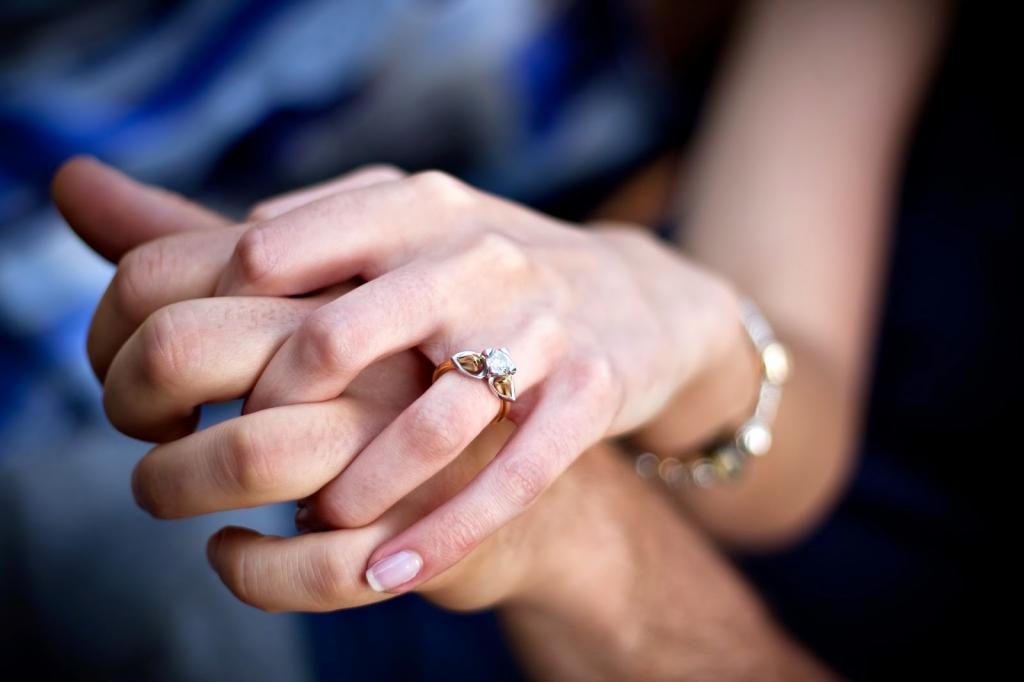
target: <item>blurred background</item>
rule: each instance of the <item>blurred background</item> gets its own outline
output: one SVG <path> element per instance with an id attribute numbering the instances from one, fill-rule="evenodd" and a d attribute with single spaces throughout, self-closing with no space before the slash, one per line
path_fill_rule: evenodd
<path id="1" fill-rule="evenodd" d="M 48 200 L 48 181 L 59 164 L 73 154 L 92 154 L 145 181 L 165 185 L 238 218 L 259 198 L 334 176 L 363 163 L 391 162 L 408 170 L 441 167 L 482 187 L 569 219 L 584 219 L 636 173 L 684 154 L 734 15 L 733 3 L 546 0 L 205 1 L 0 1 L 0 641 L 6 665 L 31 665 L 41 678 L 193 680 L 434 679 L 519 679 L 492 615 L 454 616 L 409 596 L 371 609 L 321 616 L 262 614 L 235 601 L 205 565 L 205 538 L 229 522 L 278 533 L 291 533 L 291 507 L 274 507 L 172 523 L 156 522 L 133 506 L 128 483 L 131 468 L 147 447 L 108 428 L 83 350 L 87 321 L 113 270 L 68 231 Z M 892 272 L 859 471 L 833 520 L 804 544 L 780 555 L 737 558 L 783 620 L 829 662 L 854 676 L 933 661 L 937 644 L 973 645 L 963 626 L 999 579 L 994 520 L 1005 502 L 1003 461 L 1016 455 L 1010 392 L 1023 385 L 1011 344 L 1017 312 L 1014 237 L 1021 221 L 1019 111 L 1010 104 L 1019 83 L 1009 23 L 992 9 L 960 9 L 914 137 L 896 210 Z M 655 208 L 637 218 L 664 228 L 664 214 Z M 397 627 L 407 644 L 399 651 L 388 644 Z M 208 422 L 231 414 L 227 407 L 207 411 Z M 832 571 L 838 555 L 847 570 Z"/>

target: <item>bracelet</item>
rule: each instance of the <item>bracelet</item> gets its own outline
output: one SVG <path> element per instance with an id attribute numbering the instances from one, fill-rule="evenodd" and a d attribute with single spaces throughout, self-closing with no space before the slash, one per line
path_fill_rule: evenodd
<path id="1" fill-rule="evenodd" d="M 772 446 L 772 428 L 782 396 L 782 387 L 791 374 L 791 363 L 788 352 L 775 336 L 771 326 L 753 301 L 743 297 L 740 302 L 740 312 L 742 325 L 760 358 L 761 376 L 757 402 L 752 415 L 734 433 L 718 439 L 698 453 L 696 457 L 685 460 L 679 457 L 660 457 L 655 453 L 637 448 L 626 438 L 619 439 L 619 444 L 635 457 L 635 470 L 643 478 L 659 478 L 672 488 L 679 489 L 690 487 L 707 488 L 723 482 L 736 480 L 742 473 L 749 458 L 766 455 Z"/>

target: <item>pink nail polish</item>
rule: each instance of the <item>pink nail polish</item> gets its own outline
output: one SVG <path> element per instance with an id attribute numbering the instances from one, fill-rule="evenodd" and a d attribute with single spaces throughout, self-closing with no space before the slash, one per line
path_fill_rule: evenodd
<path id="1" fill-rule="evenodd" d="M 378 561 L 371 566 L 366 572 L 366 579 L 372 589 L 378 592 L 391 591 L 415 578 L 423 567 L 423 561 L 420 555 L 411 551 L 403 550 Z"/>

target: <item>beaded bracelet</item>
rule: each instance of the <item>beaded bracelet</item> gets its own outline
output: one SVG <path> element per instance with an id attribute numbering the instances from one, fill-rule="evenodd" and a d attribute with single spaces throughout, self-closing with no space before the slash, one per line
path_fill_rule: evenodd
<path id="1" fill-rule="evenodd" d="M 782 387 L 791 374 L 791 364 L 787 350 L 776 338 L 770 325 L 759 309 L 751 300 L 745 298 L 740 301 L 741 322 L 760 358 L 761 376 L 758 398 L 752 416 L 741 425 L 735 433 L 717 440 L 694 457 L 687 460 L 676 457 L 662 458 L 652 452 L 637 449 L 627 438 L 619 439 L 619 444 L 634 456 L 636 471 L 643 478 L 659 478 L 672 488 L 679 489 L 690 487 L 707 488 L 719 483 L 738 479 L 749 459 L 766 455 L 772 446 L 772 428 L 782 396 Z"/>

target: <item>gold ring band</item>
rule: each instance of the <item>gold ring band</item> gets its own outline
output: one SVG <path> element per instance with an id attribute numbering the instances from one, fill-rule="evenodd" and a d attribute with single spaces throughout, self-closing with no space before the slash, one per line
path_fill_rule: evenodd
<path id="1" fill-rule="evenodd" d="M 453 360 L 450 358 L 436 366 L 433 372 L 431 383 L 434 383 L 441 376 L 447 372 L 457 368 Z M 506 416 L 510 408 L 510 401 L 499 399 L 499 409 L 496 416 L 491 423 L 494 424 L 503 420 Z"/>

